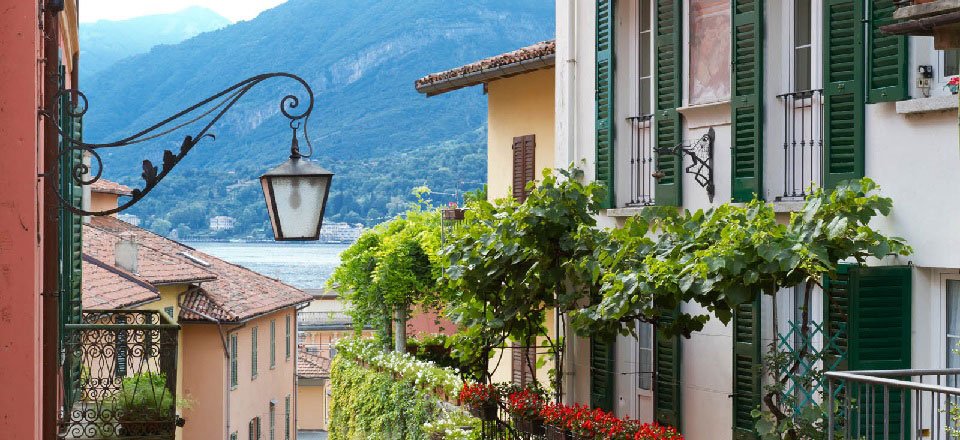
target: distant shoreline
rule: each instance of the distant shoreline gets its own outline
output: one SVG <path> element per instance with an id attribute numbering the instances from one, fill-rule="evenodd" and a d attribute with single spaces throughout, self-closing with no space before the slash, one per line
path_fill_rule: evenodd
<path id="1" fill-rule="evenodd" d="M 229 239 L 218 239 L 196 238 L 188 238 L 188 239 L 179 240 L 184 243 L 208 243 L 241 244 L 277 244 L 282 242 L 280 242 L 273 240 L 251 240 Z M 290 241 L 286 242 L 283 242 L 284 245 L 304 245 L 306 246 L 320 244 L 345 245 L 349 245 L 354 243 L 354 241 L 307 241 L 303 242 Z"/>

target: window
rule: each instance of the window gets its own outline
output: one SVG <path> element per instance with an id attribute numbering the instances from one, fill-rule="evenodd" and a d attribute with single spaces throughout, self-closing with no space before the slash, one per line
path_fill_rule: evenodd
<path id="1" fill-rule="evenodd" d="M 173 306 L 169 306 L 164 308 L 164 311 L 170 318 L 175 319 L 174 312 L 175 314 L 175 309 Z"/>
<path id="2" fill-rule="evenodd" d="M 526 189 L 527 184 L 535 179 L 536 170 L 535 165 L 535 152 L 536 146 L 535 135 L 529 135 L 521 136 L 513 138 L 513 169 L 512 190 L 513 196 L 517 201 L 522 203 L 525 199 L 528 193 Z"/>
<path id="3" fill-rule="evenodd" d="M 730 70 L 731 60 L 731 8 L 729 0 L 689 0 L 690 10 L 689 57 L 689 104 L 696 105 L 728 100 L 731 93 L 731 74 Z"/>
<path id="4" fill-rule="evenodd" d="M 950 49 L 948 50 L 937 51 L 937 59 L 939 63 L 938 75 L 937 75 L 939 84 L 938 88 L 945 93 L 950 93 L 945 90 L 945 86 L 951 77 L 960 75 L 960 49 Z"/>
<path id="5" fill-rule="evenodd" d="M 254 417 L 249 423 L 248 434 L 249 432 L 249 440 L 261 440 L 260 429 L 260 417 Z"/>
<path id="6" fill-rule="evenodd" d="M 238 385 L 238 338 L 237 334 L 230 334 L 230 366 L 231 370 L 230 379 L 231 387 L 234 388 Z"/>
<path id="7" fill-rule="evenodd" d="M 258 372 L 258 327 L 254 327 L 251 332 L 251 379 L 256 379 Z"/>
<path id="8" fill-rule="evenodd" d="M 276 334 L 276 325 L 275 320 L 271 320 L 270 325 L 270 367 L 271 369 L 275 368 L 276 364 L 276 349 L 275 344 Z"/>
<path id="9" fill-rule="evenodd" d="M 653 68 L 653 9 L 652 0 L 639 0 L 638 13 L 638 49 L 637 68 L 638 86 L 637 90 L 638 104 L 638 116 L 652 114 Z"/>
<path id="10" fill-rule="evenodd" d="M 960 350 L 960 280 L 952 279 L 954 280 L 946 280 L 946 320 L 945 327 L 946 331 L 945 340 L 946 368 L 960 368 L 960 354 L 956 351 Z M 948 375 L 948 386 L 957 387 L 957 375 Z"/>
<path id="11" fill-rule="evenodd" d="M 236 432 L 234 432 L 230 434 L 230 440 L 238 440 L 238 433 Z"/>
<path id="12" fill-rule="evenodd" d="M 514 343 L 511 350 L 512 358 L 512 379 L 513 383 L 521 386 L 525 386 L 534 382 L 534 372 L 530 369 L 536 370 L 536 352 L 535 348 L 528 347 L 524 347 L 517 343 Z"/>
<path id="13" fill-rule="evenodd" d="M 288 361 L 291 356 L 291 316 L 287 315 L 285 318 L 285 325 L 286 329 L 285 340 L 285 356 Z"/>
<path id="14" fill-rule="evenodd" d="M 638 365 L 638 388 L 648 391 L 652 390 L 653 378 L 653 347 L 654 343 L 653 336 L 653 324 L 642 322 L 638 324 Z"/>
<path id="15" fill-rule="evenodd" d="M 618 148 L 615 158 L 618 164 L 616 188 L 630 188 L 629 192 L 622 190 L 616 192 L 618 206 L 645 206 L 654 204 L 653 194 L 655 167 L 653 148 L 653 83 L 654 47 L 653 0 L 637 0 L 635 6 L 636 23 L 631 31 L 635 35 L 632 39 L 631 55 L 627 58 L 635 61 L 629 73 L 631 78 L 637 78 L 632 82 L 634 101 L 629 107 L 631 109 L 626 121 L 627 127 L 617 139 Z M 629 153 L 622 150 L 629 143 Z"/>
<path id="16" fill-rule="evenodd" d="M 284 440 L 290 440 L 291 418 L 290 420 L 291 412 L 291 398 L 289 395 L 285 397 L 285 405 Z"/>
<path id="17" fill-rule="evenodd" d="M 811 0 L 794 0 L 792 53 L 793 59 L 793 91 L 800 91 L 810 90 L 812 86 L 812 80 L 811 76 L 812 70 L 812 9 Z"/>
<path id="18" fill-rule="evenodd" d="M 275 407 L 276 405 L 272 400 L 269 405 L 269 440 L 275 440 L 275 415 L 276 409 Z"/>

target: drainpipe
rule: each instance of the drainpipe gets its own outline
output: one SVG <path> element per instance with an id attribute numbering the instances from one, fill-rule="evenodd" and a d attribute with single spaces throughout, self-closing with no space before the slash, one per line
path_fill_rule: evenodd
<path id="1" fill-rule="evenodd" d="M 566 85 L 567 107 L 566 117 L 567 133 L 566 145 L 567 163 L 562 164 L 563 168 L 569 166 L 571 162 L 576 162 L 577 156 L 577 117 L 579 106 L 579 100 L 576 83 L 578 77 L 577 72 L 578 68 L 577 64 L 578 48 L 577 40 L 579 16 L 578 0 L 568 0 L 567 9 L 568 7 L 567 26 L 568 32 L 566 41 L 568 48 L 564 61 L 566 69 Z M 576 400 L 576 393 L 575 380 L 576 376 L 575 347 L 577 343 L 576 336 L 563 324 L 564 347 L 563 362 L 564 368 L 562 382 L 563 393 L 562 398 L 566 404 L 573 404 Z M 558 328 L 560 323 L 557 319 Z"/>
<path id="2" fill-rule="evenodd" d="M 42 435 L 44 440 L 56 440 L 58 417 L 58 380 L 59 302 L 60 245 L 59 240 L 59 205 L 56 193 L 58 174 L 56 164 L 59 152 L 56 109 L 59 69 L 59 22 L 57 14 L 62 7 L 62 2 L 50 0 L 43 4 L 43 95 L 44 102 L 43 147 L 43 224 L 42 247 L 43 252 L 42 335 Z"/>

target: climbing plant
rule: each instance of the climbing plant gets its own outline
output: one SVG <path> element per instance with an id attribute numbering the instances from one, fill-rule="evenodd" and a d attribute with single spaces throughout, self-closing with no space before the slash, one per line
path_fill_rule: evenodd
<path id="1" fill-rule="evenodd" d="M 443 251 L 447 264 L 443 280 L 445 312 L 460 328 L 451 341 L 457 355 L 485 368 L 495 348 L 510 340 L 529 346 L 545 342 L 553 355 L 556 371 L 562 371 L 562 338 L 552 336 L 546 327 L 546 317 L 555 308 L 562 313 L 578 307 L 578 300 L 599 292 L 596 278 L 587 271 L 591 268 L 580 260 L 589 259 L 596 253 L 592 246 L 605 242 L 598 237 L 606 233 L 596 228 L 596 218 L 604 192 L 601 186 L 594 183 L 584 184 L 582 170 L 570 168 L 556 171 L 545 170 L 539 184 L 532 182 L 528 185 L 529 194 L 523 204 L 509 198 L 494 201 L 476 200 L 469 203 L 466 217 Z M 532 372 L 537 367 L 528 361 L 526 367 Z M 489 380 L 490 374 L 484 370 L 484 379 Z"/>
<path id="2" fill-rule="evenodd" d="M 791 214 L 787 223 L 779 222 L 772 206 L 757 199 L 742 205 L 724 204 L 705 211 L 680 212 L 673 208 L 651 208 L 626 222 L 625 227 L 608 235 L 609 245 L 594 247 L 595 257 L 581 262 L 589 267 L 600 285 L 600 300 L 572 314 L 574 327 L 583 333 L 610 332 L 630 333 L 636 320 L 660 324 L 657 329 L 666 335 L 679 334 L 689 337 L 691 332 L 700 330 L 712 316 L 726 324 L 730 322 L 735 306 L 753 301 L 759 293 L 773 294 L 782 288 L 807 283 L 818 286 L 824 274 L 834 273 L 839 262 L 852 259 L 863 263 L 867 257 L 881 258 L 890 254 L 907 255 L 912 251 L 903 239 L 885 235 L 872 227 L 869 222 L 879 215 L 890 214 L 892 199 L 879 195 L 879 187 L 867 178 L 840 185 L 832 193 L 817 188 L 806 200 L 800 211 Z M 675 311 L 682 302 L 699 303 L 708 313 L 693 316 L 683 312 L 669 324 L 659 321 L 665 313 Z"/>

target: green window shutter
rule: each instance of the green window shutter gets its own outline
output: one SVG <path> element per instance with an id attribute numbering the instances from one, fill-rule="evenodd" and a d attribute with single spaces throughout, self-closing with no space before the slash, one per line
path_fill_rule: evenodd
<path id="1" fill-rule="evenodd" d="M 597 0 L 596 5 L 596 146 L 596 181 L 604 183 L 606 190 L 606 196 L 602 207 L 609 208 L 615 207 L 614 174 L 614 158 L 615 132 L 613 124 L 614 116 L 614 78 L 615 74 L 614 29 L 614 18 L 615 0 Z"/>
<path id="2" fill-rule="evenodd" d="M 291 415 L 291 398 L 289 395 L 285 397 L 285 413 L 284 436 L 285 440 L 290 440 Z"/>
<path id="3" fill-rule="evenodd" d="M 590 340 L 590 405 L 595 408 L 600 408 L 606 411 L 612 411 L 614 400 L 614 379 L 615 361 L 614 354 L 615 336 L 604 340 L 593 336 Z"/>
<path id="4" fill-rule="evenodd" d="M 863 51 L 862 0 L 823 0 L 824 42 L 823 46 L 824 108 L 824 123 L 823 186 L 829 190 L 842 181 L 864 177 L 864 108 L 865 99 Z"/>
<path id="5" fill-rule="evenodd" d="M 759 438 L 755 428 L 756 421 L 750 413 L 761 405 L 762 380 L 760 367 L 762 363 L 761 354 L 762 347 L 761 332 L 761 294 L 753 302 L 737 305 L 733 319 L 734 338 L 733 357 L 733 438 L 739 440 L 755 440 Z"/>
<path id="6" fill-rule="evenodd" d="M 825 365 L 838 365 L 838 370 L 847 370 L 846 354 L 849 349 L 849 337 L 847 326 L 850 307 L 850 270 L 856 265 L 844 264 L 839 264 L 834 277 L 825 276 L 823 282 L 824 294 L 824 317 L 826 321 L 826 331 L 825 340 L 835 339 L 835 349 L 830 347 L 825 359 Z M 841 358 L 838 363 L 837 357 Z"/>
<path id="7" fill-rule="evenodd" d="M 763 120 L 762 98 L 763 92 L 763 49 L 764 45 L 763 0 L 732 0 L 732 15 L 733 19 L 732 34 L 733 47 L 732 52 L 732 174 L 732 200 L 736 202 L 750 201 L 755 195 L 762 198 L 763 170 L 763 138 L 762 134 Z"/>
<path id="8" fill-rule="evenodd" d="M 289 359 L 291 355 L 291 318 L 288 314 L 285 318 L 286 335 L 285 336 L 285 355 L 286 359 Z"/>
<path id="9" fill-rule="evenodd" d="M 655 372 L 654 395 L 654 419 L 657 423 L 674 427 L 682 432 L 682 412 L 681 365 L 681 341 L 679 336 L 666 338 L 657 333 L 655 343 L 655 359 L 654 366 Z M 675 313 L 661 317 L 661 322 L 665 324 L 672 322 L 675 318 Z"/>
<path id="10" fill-rule="evenodd" d="M 276 364 L 276 349 L 275 345 L 276 333 L 276 324 L 275 320 L 271 320 L 270 323 L 270 368 L 274 368 Z"/>
<path id="11" fill-rule="evenodd" d="M 256 378 L 258 374 L 258 327 L 254 327 L 251 332 L 251 379 Z"/>
<path id="12" fill-rule="evenodd" d="M 231 387 L 236 387 L 238 384 L 238 336 L 235 334 L 230 334 L 230 379 Z"/>
<path id="13" fill-rule="evenodd" d="M 682 0 L 656 0 L 655 38 L 656 64 L 655 75 L 656 87 L 655 96 L 655 147 L 660 148 L 671 148 L 682 142 L 682 116 L 675 110 L 682 105 L 682 21 Z M 659 176 L 655 185 L 655 201 L 657 205 L 678 206 L 682 204 L 682 159 L 681 155 L 665 154 L 656 154 L 656 169 Z"/>
<path id="14" fill-rule="evenodd" d="M 861 267 L 850 265 L 838 270 L 838 280 L 830 280 L 827 287 L 830 294 L 843 297 L 842 301 L 828 303 L 828 330 L 840 323 L 845 324 L 847 332 L 846 345 L 846 362 L 841 365 L 844 370 L 890 370 L 911 368 L 912 278 L 911 268 L 904 266 Z M 884 411 L 889 417 L 889 429 L 892 434 L 901 432 L 901 413 L 910 413 L 910 396 L 898 390 L 890 390 L 889 410 L 885 411 L 883 398 L 865 404 L 873 408 L 863 408 L 852 417 L 859 417 L 858 425 L 876 432 L 882 432 Z M 847 390 L 854 393 L 866 393 L 872 391 L 863 388 Z M 873 388 L 872 393 L 883 393 L 882 388 Z M 909 429 L 904 429 L 904 439 L 909 438 Z"/>
<path id="15" fill-rule="evenodd" d="M 897 101 L 908 99 L 908 41 L 906 36 L 900 35 L 889 35 L 879 30 L 883 26 L 894 23 L 893 14 L 896 9 L 895 0 L 865 0 L 868 9 L 866 15 L 868 20 L 867 67 L 868 102 L 872 103 Z"/>

